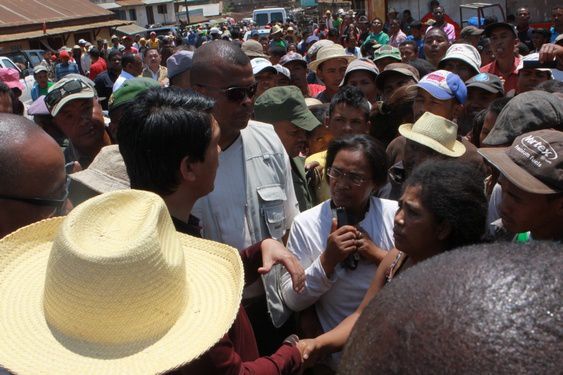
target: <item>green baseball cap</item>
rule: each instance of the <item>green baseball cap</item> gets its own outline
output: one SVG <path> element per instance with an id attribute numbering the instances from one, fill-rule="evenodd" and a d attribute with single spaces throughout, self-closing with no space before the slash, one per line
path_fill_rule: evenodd
<path id="1" fill-rule="evenodd" d="M 121 87 L 110 96 L 108 103 L 110 112 L 125 104 L 132 102 L 136 98 L 138 94 L 147 90 L 154 87 L 160 87 L 160 84 L 155 80 L 151 78 L 140 77 L 131 79 L 125 81 Z"/>
<path id="2" fill-rule="evenodd" d="M 399 49 L 388 45 L 384 45 L 375 51 L 373 61 L 376 61 L 387 57 L 392 58 L 400 62 L 401 61 L 401 57 Z"/>
<path id="3" fill-rule="evenodd" d="M 297 86 L 282 86 L 268 89 L 262 95 L 258 97 L 254 105 L 255 120 L 270 123 L 274 123 L 278 121 L 289 121 L 298 127 L 307 131 L 311 131 L 315 128 L 320 125 L 320 122 L 308 108 L 301 91 Z"/>

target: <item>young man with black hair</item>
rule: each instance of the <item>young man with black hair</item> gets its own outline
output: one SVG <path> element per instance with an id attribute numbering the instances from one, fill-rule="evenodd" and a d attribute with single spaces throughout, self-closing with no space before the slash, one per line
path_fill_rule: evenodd
<path id="1" fill-rule="evenodd" d="M 494 53 L 495 59 L 490 63 L 481 68 L 481 72 L 494 74 L 500 77 L 504 82 L 504 89 L 506 93 L 512 90 L 516 90 L 518 77 L 518 67 L 520 63 L 520 59 L 515 56 L 514 49 L 518 45 L 519 41 L 517 37 L 516 31 L 513 26 L 507 23 L 498 22 L 500 23 L 493 23 L 487 26 L 484 33 L 487 38 L 490 38 L 492 52 Z"/>
<path id="2" fill-rule="evenodd" d="M 132 188 L 151 191 L 161 196 L 166 204 L 177 231 L 201 238 L 201 229 L 197 218 L 191 215 L 192 208 L 197 200 L 213 191 L 216 173 L 219 165 L 220 143 L 220 127 L 212 114 L 214 101 L 208 98 L 176 88 L 165 89 L 153 87 L 128 108 L 118 130 L 119 147 L 124 159 Z M 284 342 L 270 357 L 259 358 L 257 345 L 245 308 L 241 305 L 236 319 L 228 333 L 199 359 L 171 373 L 210 374 L 227 373 L 290 374 L 299 370 L 301 363 L 300 346 L 296 340 Z M 277 241 L 266 239 L 242 251 L 241 255 L 245 269 L 245 282 L 249 283 L 259 278 L 259 273 L 267 273 L 275 263 L 281 262 L 296 279 L 296 287 L 301 288 L 303 272 L 297 265 L 297 260 Z"/>
<path id="3" fill-rule="evenodd" d="M 95 80 L 98 75 L 107 69 L 107 64 L 105 60 L 101 55 L 100 51 L 96 47 L 92 47 L 88 53 L 91 59 L 91 63 L 88 75 L 91 80 Z"/>
<path id="4" fill-rule="evenodd" d="M 121 62 L 122 58 L 122 53 L 116 50 L 109 51 L 108 62 L 108 69 L 98 74 L 94 80 L 96 91 L 99 97 L 103 98 L 100 102 L 104 110 L 108 110 L 108 102 L 113 90 L 113 86 L 122 71 L 122 66 Z"/>
<path id="5" fill-rule="evenodd" d="M 325 119 L 325 123 L 332 135 L 333 139 L 339 138 L 346 135 L 363 134 L 368 134 L 370 125 L 369 117 L 370 109 L 370 104 L 359 88 L 351 86 L 343 86 L 332 99 Z M 306 159 L 305 164 L 308 169 L 315 168 L 315 180 L 313 183 L 313 192 L 316 204 L 330 198 L 330 194 L 329 189 L 324 171 L 326 160 L 326 149 L 310 156 Z"/>
<path id="6" fill-rule="evenodd" d="M 550 129 L 544 129 L 523 134 L 515 139 L 511 147 L 499 148 L 482 148 L 478 150 L 501 174 L 499 181 L 502 188 L 502 200 L 500 204 L 500 214 L 504 228 L 510 233 L 516 233 L 515 242 L 528 242 L 532 240 L 548 240 L 563 241 L 563 174 L 563 132 Z"/>

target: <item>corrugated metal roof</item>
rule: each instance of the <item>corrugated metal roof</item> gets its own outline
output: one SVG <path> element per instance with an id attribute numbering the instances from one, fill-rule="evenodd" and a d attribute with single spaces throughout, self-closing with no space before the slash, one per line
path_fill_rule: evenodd
<path id="1" fill-rule="evenodd" d="M 108 3 L 98 3 L 97 5 L 103 8 L 108 10 L 121 8 L 122 7 L 118 4 L 114 2 L 110 2 Z"/>
<path id="2" fill-rule="evenodd" d="M 119 20 L 108 20 L 110 21 L 105 21 L 86 24 L 54 28 L 48 28 L 46 33 L 44 34 L 42 30 L 38 30 L 29 32 L 8 34 L 4 35 L 0 34 L 0 43 L 34 38 L 47 37 L 53 35 L 57 35 L 65 33 L 86 30 L 106 27 L 110 27 L 128 25 L 132 23 L 131 21 Z"/>
<path id="3" fill-rule="evenodd" d="M 143 0 L 143 3 L 148 5 L 155 4 L 169 3 L 173 3 L 175 1 L 173 0 Z"/>
<path id="4" fill-rule="evenodd" d="M 144 28 L 133 23 L 133 24 L 121 26 L 117 27 L 116 30 L 117 31 L 127 35 L 141 34 L 147 31 L 148 30 Z"/>
<path id="5" fill-rule="evenodd" d="M 0 28 L 23 25 L 36 24 L 73 19 L 88 18 L 99 16 L 108 16 L 114 14 L 87 0 L 0 0 Z"/>

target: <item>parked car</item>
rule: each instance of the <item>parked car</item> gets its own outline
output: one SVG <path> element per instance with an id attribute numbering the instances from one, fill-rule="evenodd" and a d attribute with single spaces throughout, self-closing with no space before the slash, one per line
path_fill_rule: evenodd
<path id="1" fill-rule="evenodd" d="M 264 37 L 268 37 L 270 33 L 270 29 L 260 28 L 262 29 L 254 29 L 258 32 L 259 38 Z M 251 30 L 250 30 L 246 32 L 245 33 L 243 37 L 243 38 L 245 41 L 249 39 L 250 38 Z"/>
<path id="2" fill-rule="evenodd" d="M 287 14 L 285 8 L 264 8 L 262 9 L 255 9 L 253 12 L 253 20 L 255 24 L 261 27 L 274 22 L 286 23 L 287 19 Z"/>
<path id="3" fill-rule="evenodd" d="M 149 28 L 147 29 L 145 37 L 147 38 L 149 37 L 151 32 L 155 32 L 158 36 L 165 36 L 169 34 L 169 32 L 172 32 L 174 36 L 175 35 L 179 35 L 179 29 L 175 26 L 164 26 L 166 27 L 161 27 Z"/>
<path id="4" fill-rule="evenodd" d="M 21 95 L 20 100 L 25 104 L 29 104 L 32 102 L 31 97 L 31 90 L 35 82 L 33 74 L 29 74 L 25 76 L 16 64 L 8 57 L 4 56 L 0 56 L 0 67 L 4 68 L 8 68 L 16 70 L 20 73 L 20 81 L 24 86 L 24 90 Z"/>
<path id="5" fill-rule="evenodd" d="M 33 75 L 33 68 L 38 65 L 43 61 L 43 57 L 44 51 L 37 49 L 35 50 L 25 50 L 9 51 L 0 53 L 0 55 L 5 56 L 10 58 L 13 62 L 22 64 L 27 68 L 23 70 L 24 75 Z"/>

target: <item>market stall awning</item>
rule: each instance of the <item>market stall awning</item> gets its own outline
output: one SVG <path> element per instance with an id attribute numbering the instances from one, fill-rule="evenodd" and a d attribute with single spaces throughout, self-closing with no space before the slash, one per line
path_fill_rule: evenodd
<path id="1" fill-rule="evenodd" d="M 133 24 L 131 21 L 119 20 L 110 20 L 64 27 L 48 28 L 45 33 L 42 29 L 26 32 L 0 35 L 0 43 L 28 39 L 40 38 L 72 32 L 94 29 L 106 27 L 113 27 Z"/>
<path id="2" fill-rule="evenodd" d="M 116 31 L 126 35 L 130 35 L 141 34 L 145 33 L 148 30 L 134 23 L 129 25 L 120 26 L 116 28 Z"/>

